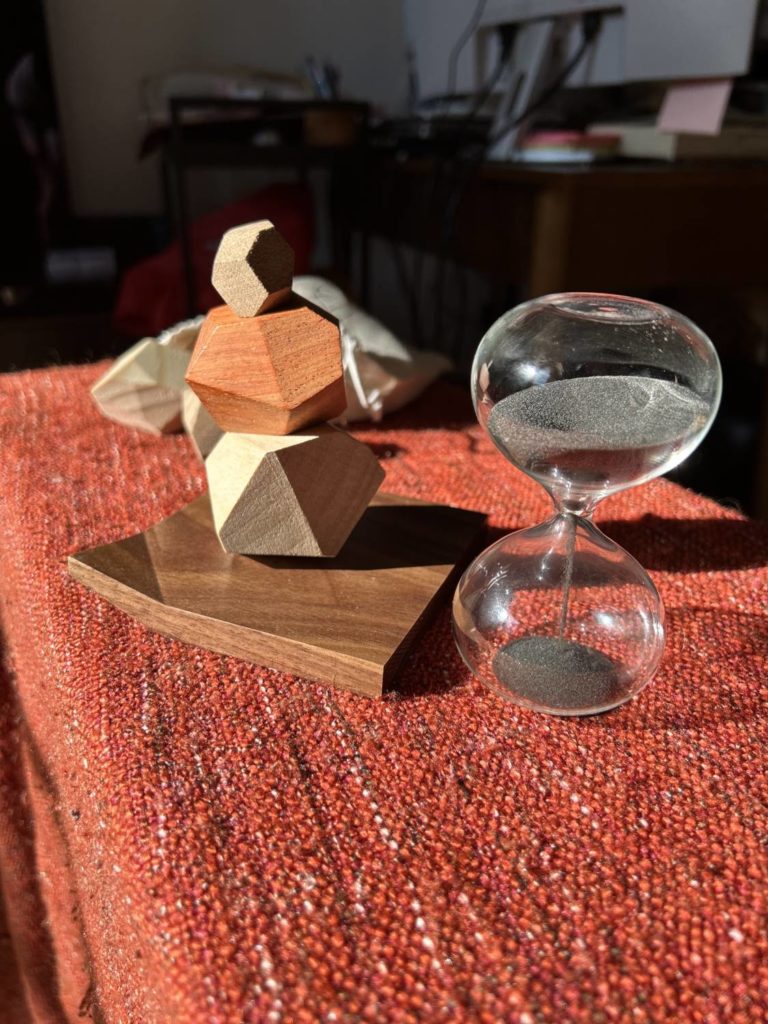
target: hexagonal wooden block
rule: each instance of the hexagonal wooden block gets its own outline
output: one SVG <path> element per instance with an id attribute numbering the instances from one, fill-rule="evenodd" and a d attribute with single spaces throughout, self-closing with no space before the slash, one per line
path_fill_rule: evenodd
<path id="1" fill-rule="evenodd" d="M 336 556 L 384 479 L 384 473 L 370 449 L 339 429 L 323 423 L 310 431 L 281 437 L 225 433 L 205 462 L 216 534 L 225 550 L 235 553 L 280 556 Z"/>
<path id="2" fill-rule="evenodd" d="M 116 422 L 155 434 L 177 431 L 181 425 L 181 405 L 185 371 L 190 358 L 189 352 L 181 348 L 159 344 L 155 339 L 147 338 L 137 343 L 120 356 L 91 389 L 92 397 L 103 414 Z"/>
<path id="3" fill-rule="evenodd" d="M 289 307 L 254 318 L 240 318 L 226 306 L 214 307 L 204 321 L 185 379 L 222 430 L 246 433 L 283 435 L 297 430 L 308 424 L 337 417 L 346 407 L 339 328 L 333 317 L 293 296 Z"/>
<path id="4" fill-rule="evenodd" d="M 199 397 L 187 386 L 183 393 L 181 418 L 184 429 L 188 435 L 199 457 L 204 460 L 222 436 L 222 432 L 200 401 Z"/>
<path id="5" fill-rule="evenodd" d="M 213 265 L 212 284 L 221 297 L 239 316 L 250 317 L 272 309 L 290 296 L 294 265 L 294 253 L 284 238 L 269 220 L 263 220 L 238 226 L 227 231 L 222 238 Z"/>

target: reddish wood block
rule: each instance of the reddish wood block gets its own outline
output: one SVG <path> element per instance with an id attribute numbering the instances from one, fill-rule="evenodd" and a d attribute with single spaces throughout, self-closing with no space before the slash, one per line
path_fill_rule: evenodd
<path id="1" fill-rule="evenodd" d="M 332 419 L 342 413 L 346 405 L 338 322 L 330 315 L 294 296 L 287 307 L 255 318 L 240 318 L 227 306 L 214 307 L 204 321 L 187 372 L 186 381 L 222 430 L 244 433 L 286 435 L 314 422 Z"/>

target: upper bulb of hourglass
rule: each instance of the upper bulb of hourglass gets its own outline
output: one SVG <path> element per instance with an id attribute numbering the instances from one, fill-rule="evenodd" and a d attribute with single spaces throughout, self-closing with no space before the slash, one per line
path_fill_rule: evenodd
<path id="1" fill-rule="evenodd" d="M 548 296 L 520 305 L 497 320 L 482 339 L 472 369 L 472 391 L 477 417 L 501 452 L 514 464 L 542 483 L 561 507 L 583 510 L 610 493 L 639 484 L 674 467 L 698 445 L 714 418 L 720 398 L 721 378 L 717 355 L 709 339 L 689 319 L 661 305 L 637 299 L 601 294 L 572 293 Z"/>

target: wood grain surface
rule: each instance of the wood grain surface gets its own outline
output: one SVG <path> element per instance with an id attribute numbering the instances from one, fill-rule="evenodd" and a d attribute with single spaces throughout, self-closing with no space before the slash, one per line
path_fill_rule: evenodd
<path id="1" fill-rule="evenodd" d="M 191 388 L 185 386 L 182 398 L 182 409 L 181 418 L 184 429 L 188 435 L 198 456 L 203 460 L 209 455 L 222 436 L 222 431 L 202 404 L 199 398 Z"/>
<path id="2" fill-rule="evenodd" d="M 375 498 L 336 559 L 266 558 L 227 554 L 222 550 L 213 527 L 208 494 L 143 533 L 69 557 L 69 574 L 153 630 L 195 645 L 376 697 L 395 683 L 398 666 L 440 599 L 448 600 L 459 571 L 480 543 L 486 517 L 480 513 L 380 494 Z"/>
<path id="3" fill-rule="evenodd" d="M 384 479 L 384 469 L 369 447 L 338 428 L 325 423 L 287 436 L 225 433 L 205 461 L 214 525 L 223 548 L 228 552 L 264 556 L 336 557 Z"/>
<path id="4" fill-rule="evenodd" d="M 290 296 L 294 265 L 294 253 L 285 239 L 269 220 L 238 225 L 226 232 L 219 245 L 212 270 L 212 284 L 222 298 L 239 317 L 251 317 L 275 308 Z"/>
<path id="5" fill-rule="evenodd" d="M 252 318 L 240 318 L 227 306 L 214 307 L 203 322 L 187 373 L 187 381 L 222 430 L 258 434 L 288 434 L 310 423 L 331 419 L 340 414 L 346 406 L 339 328 L 336 319 L 294 295 L 284 308 Z"/>

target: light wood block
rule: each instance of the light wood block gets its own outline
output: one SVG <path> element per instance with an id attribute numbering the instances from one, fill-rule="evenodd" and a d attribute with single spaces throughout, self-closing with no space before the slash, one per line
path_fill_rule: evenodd
<path id="1" fill-rule="evenodd" d="M 264 220 L 238 226 L 227 231 L 222 238 L 213 265 L 212 284 L 223 300 L 241 317 L 251 317 L 274 308 L 289 298 L 294 268 L 294 253 L 284 238 L 269 220 Z"/>
<path id="2" fill-rule="evenodd" d="M 207 494 L 142 534 L 74 555 L 69 560 L 69 574 L 151 629 L 177 639 L 303 677 L 314 678 L 373 697 L 394 686 L 404 655 L 429 621 L 429 613 L 448 598 L 459 571 L 482 541 L 485 517 L 478 513 L 379 494 L 358 524 L 339 556 L 334 560 L 257 558 L 225 554 L 216 537 Z"/>
<path id="3" fill-rule="evenodd" d="M 189 387 L 185 387 L 182 399 L 182 424 L 190 439 L 199 457 L 204 460 L 210 453 L 221 437 L 223 433 L 202 404 L 197 396 Z"/>
<path id="4" fill-rule="evenodd" d="M 307 432 L 283 436 L 225 433 L 205 462 L 214 521 L 221 544 L 227 551 L 245 554 L 285 556 L 336 557 L 384 479 L 384 472 L 371 450 L 342 430 L 324 423 Z"/>
<path id="5" fill-rule="evenodd" d="M 137 343 L 120 356 L 91 389 L 92 397 L 103 414 L 116 422 L 154 434 L 174 432 L 181 427 L 181 408 L 185 374 L 190 358 L 189 351 L 175 346 L 160 345 L 156 340 L 147 338 Z"/>
<path id="6" fill-rule="evenodd" d="M 314 422 L 332 419 L 343 411 L 346 405 L 339 330 L 336 319 L 295 296 L 286 308 L 249 319 L 239 317 L 226 306 L 214 307 L 203 323 L 185 378 L 222 430 L 258 434 L 288 434 Z"/>

